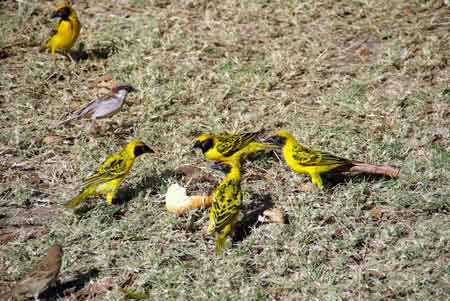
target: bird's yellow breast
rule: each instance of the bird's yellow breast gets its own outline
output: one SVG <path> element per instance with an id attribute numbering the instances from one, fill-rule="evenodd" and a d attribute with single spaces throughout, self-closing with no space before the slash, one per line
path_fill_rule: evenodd
<path id="1" fill-rule="evenodd" d="M 125 177 L 125 176 L 118 178 L 107 182 L 102 184 L 98 185 L 96 189 L 96 193 L 101 194 L 106 194 L 115 190 L 121 183 Z"/>
<path id="2" fill-rule="evenodd" d="M 71 48 L 75 42 L 79 32 L 77 33 L 74 29 L 70 21 L 62 20 L 61 21 L 58 26 L 58 31 L 49 41 L 49 46 L 58 49 L 60 48 L 67 49 Z"/>
<path id="3" fill-rule="evenodd" d="M 224 155 L 219 152 L 217 151 L 218 150 L 214 147 L 208 150 L 208 151 L 204 153 L 204 156 L 208 159 L 214 161 L 222 161 L 228 157 L 222 156 Z"/>

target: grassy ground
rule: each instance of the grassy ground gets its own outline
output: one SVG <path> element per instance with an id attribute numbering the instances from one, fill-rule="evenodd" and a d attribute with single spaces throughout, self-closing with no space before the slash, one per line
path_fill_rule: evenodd
<path id="1" fill-rule="evenodd" d="M 238 1 L 80 1 L 76 5 L 83 27 L 79 40 L 91 56 L 75 63 L 59 55 L 56 60 L 34 46 L 44 40 L 52 25 L 48 17 L 53 2 L 4 1 L 0 3 L 0 242 L 0 286 L 5 289 L 21 278 L 55 241 L 61 242 L 65 252 L 61 277 L 62 284 L 55 294 L 69 300 L 123 300 L 122 287 L 145 294 L 149 299 L 258 300 L 343 299 L 448 299 L 450 292 L 450 148 L 449 139 L 450 97 L 450 59 L 449 9 L 440 1 L 335 1 L 268 1 L 260 0 Z M 176 169 L 185 164 L 196 165 L 219 181 L 221 175 L 211 170 L 200 154 L 191 151 L 193 137 L 200 132 L 288 129 L 306 144 L 357 160 L 401 166 L 399 180 L 348 177 L 326 192 L 303 193 L 297 188 L 309 178 L 292 173 L 274 157 L 246 163 L 243 184 L 246 212 L 257 215 L 265 207 L 281 207 L 289 217 L 289 225 L 254 223 L 254 218 L 246 218 L 237 241 L 224 257 L 215 258 L 212 238 L 206 234 L 207 211 L 197 211 L 178 219 L 166 212 L 162 198 L 169 184 L 177 182 L 187 187 L 190 193 L 209 193 L 215 186 L 209 182 L 177 176 Z M 100 199 L 91 201 L 83 213 L 76 214 L 60 206 L 78 191 L 79 182 L 109 153 L 118 150 L 131 138 L 140 138 L 159 151 L 159 155 L 145 155 L 138 159 L 120 194 L 121 202 L 110 208 Z M 106 75 L 135 85 L 139 90 L 120 114 L 108 121 L 110 130 L 95 136 L 80 123 L 55 129 L 49 127 L 98 93 L 98 80 Z"/>

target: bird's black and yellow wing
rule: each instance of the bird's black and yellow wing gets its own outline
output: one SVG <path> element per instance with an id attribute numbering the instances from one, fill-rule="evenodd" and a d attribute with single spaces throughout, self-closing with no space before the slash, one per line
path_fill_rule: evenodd
<path id="1" fill-rule="evenodd" d="M 296 145 L 292 151 L 292 157 L 299 165 L 304 166 L 322 166 L 331 165 L 342 164 L 342 165 L 351 163 L 351 161 L 347 159 L 339 157 L 329 153 L 310 149 L 304 146 L 300 145 Z"/>
<path id="2" fill-rule="evenodd" d="M 116 179 L 125 175 L 127 170 L 126 165 L 126 158 L 125 158 L 119 154 L 114 154 L 105 160 L 98 168 L 96 174 L 88 177 L 83 180 L 83 187 L 100 184 Z"/>
<path id="3" fill-rule="evenodd" d="M 217 142 L 216 146 L 218 152 L 227 157 L 230 156 L 245 147 L 255 139 L 259 132 L 252 132 L 254 133 L 232 134 L 223 134 L 217 136 Z"/>
<path id="4" fill-rule="evenodd" d="M 241 208 L 242 200 L 242 194 L 239 182 L 231 180 L 233 181 L 224 183 L 217 188 L 214 194 L 214 201 L 212 205 L 211 212 L 211 217 L 214 222 L 214 230 L 219 231 L 223 229 L 226 225 L 230 224 L 239 212 Z"/>
<path id="5" fill-rule="evenodd" d="M 50 32 L 48 36 L 50 37 L 48 38 L 43 46 L 44 47 L 48 47 L 48 44 L 53 37 L 58 34 L 59 27 L 62 20 L 59 20 L 54 26 Z"/>

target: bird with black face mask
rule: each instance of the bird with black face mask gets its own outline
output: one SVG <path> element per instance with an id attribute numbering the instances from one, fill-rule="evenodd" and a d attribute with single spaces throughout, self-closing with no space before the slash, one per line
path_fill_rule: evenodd
<path id="1" fill-rule="evenodd" d="M 70 1 L 66 0 L 55 7 L 53 12 L 50 18 L 60 18 L 59 22 L 55 26 L 50 34 L 50 37 L 47 41 L 42 47 L 43 50 L 47 48 L 51 50 L 52 55 L 55 55 L 57 49 L 70 49 L 75 43 L 79 35 L 81 28 L 81 24 L 77 16 L 76 12 L 72 6 Z"/>
<path id="2" fill-rule="evenodd" d="M 342 158 L 329 153 L 311 149 L 297 142 L 295 138 L 289 133 L 284 131 L 280 131 L 263 141 L 270 143 L 281 148 L 285 162 L 294 171 L 301 174 L 308 174 L 311 178 L 312 183 L 318 187 L 323 189 L 323 182 L 321 176 L 322 173 L 333 172 L 345 172 L 349 171 L 362 172 L 367 172 L 396 178 L 399 174 L 399 170 L 390 166 L 384 165 L 374 165 Z"/>
<path id="3" fill-rule="evenodd" d="M 257 136 L 261 134 L 261 132 L 252 132 L 254 133 L 232 134 L 223 133 L 219 134 L 206 133 L 199 135 L 195 140 L 194 148 L 200 148 L 204 156 L 209 160 L 223 162 L 231 162 L 238 161 L 249 155 L 260 151 L 274 149 L 273 145 L 257 141 L 256 140 Z"/>
<path id="4" fill-rule="evenodd" d="M 69 208 L 73 208 L 79 205 L 84 200 L 93 195 L 106 195 L 106 202 L 111 205 L 114 197 L 121 183 L 128 174 L 132 167 L 136 158 L 141 155 L 147 153 L 151 153 L 155 152 L 140 140 L 133 140 L 126 145 L 120 152 L 114 153 L 107 157 L 99 166 L 95 174 L 84 179 L 82 191 L 63 206 Z"/>
<path id="5" fill-rule="evenodd" d="M 71 114 L 69 118 L 57 124 L 56 127 L 70 122 L 76 120 L 83 118 L 90 118 L 92 121 L 92 126 L 95 127 L 95 120 L 110 117 L 119 111 L 122 107 L 125 101 L 128 94 L 137 90 L 129 84 L 123 83 L 118 83 L 112 87 L 110 94 L 103 95 L 98 98 L 91 101 L 85 105 L 81 108 Z"/>

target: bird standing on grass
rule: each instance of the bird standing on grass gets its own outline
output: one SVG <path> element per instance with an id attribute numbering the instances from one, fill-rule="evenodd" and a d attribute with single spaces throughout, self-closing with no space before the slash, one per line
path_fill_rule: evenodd
<path id="1" fill-rule="evenodd" d="M 71 114 L 69 118 L 61 122 L 57 126 L 65 124 L 73 120 L 77 120 L 83 118 L 90 118 L 92 121 L 92 126 L 95 126 L 96 119 L 100 119 L 112 116 L 113 115 L 120 110 L 128 94 L 137 90 L 129 84 L 123 83 L 118 83 L 113 86 L 111 90 L 112 94 L 103 95 L 98 98 L 91 101 L 81 108 Z"/>
<path id="2" fill-rule="evenodd" d="M 76 12 L 71 5 L 71 1 L 66 0 L 55 7 L 53 12 L 51 18 L 59 17 L 60 19 L 51 32 L 51 36 L 42 48 L 47 49 L 45 48 L 51 49 L 52 55 L 55 55 L 57 49 L 70 49 L 75 43 L 79 35 L 81 28 L 81 24 L 77 16 Z"/>
<path id="3" fill-rule="evenodd" d="M 212 165 L 212 168 L 219 170 L 225 173 L 225 178 L 217 188 L 215 189 L 213 202 L 210 211 L 210 223 L 207 231 L 216 233 L 215 251 L 217 255 L 222 254 L 225 247 L 227 236 L 231 233 L 233 226 L 238 221 L 238 216 L 242 203 L 242 194 L 240 186 L 240 164 L 239 159 L 231 162 L 217 162 Z"/>
<path id="4" fill-rule="evenodd" d="M 79 194 L 64 205 L 66 208 L 73 208 L 79 205 L 82 201 L 91 196 L 96 195 L 106 195 L 106 201 L 111 205 L 114 197 L 122 181 L 128 174 L 133 165 L 136 158 L 137 157 L 145 153 L 153 153 L 153 150 L 139 140 L 133 140 L 124 147 L 122 151 L 110 155 L 98 168 L 96 174 L 86 178 L 83 183 L 83 190 Z"/>
<path id="5" fill-rule="evenodd" d="M 289 167 L 297 173 L 308 174 L 311 178 L 312 183 L 316 185 L 320 188 L 323 188 L 323 184 L 321 174 L 329 172 L 344 172 L 351 171 L 378 174 L 391 177 L 398 177 L 399 170 L 390 166 L 373 165 L 361 162 L 354 161 L 343 158 L 321 151 L 311 149 L 297 142 L 295 138 L 289 133 L 281 130 L 263 141 L 270 143 L 282 148 L 283 157 Z"/>
<path id="6" fill-rule="evenodd" d="M 22 300 L 28 298 L 33 298 L 38 301 L 39 295 L 45 291 L 51 286 L 55 284 L 60 270 L 63 253 L 62 247 L 56 244 L 49 249 L 47 256 L 38 263 L 31 272 L 27 274 L 25 278 L 16 284 L 12 291 L 12 295 L 18 300 Z"/>
<path id="7" fill-rule="evenodd" d="M 254 133 L 232 134 L 217 134 L 217 135 L 208 133 L 200 135 L 195 140 L 194 148 L 200 148 L 207 159 L 222 162 L 233 162 L 246 156 L 263 150 L 272 149 L 272 145 L 256 141 L 256 137 L 262 132 L 252 132 Z"/>

